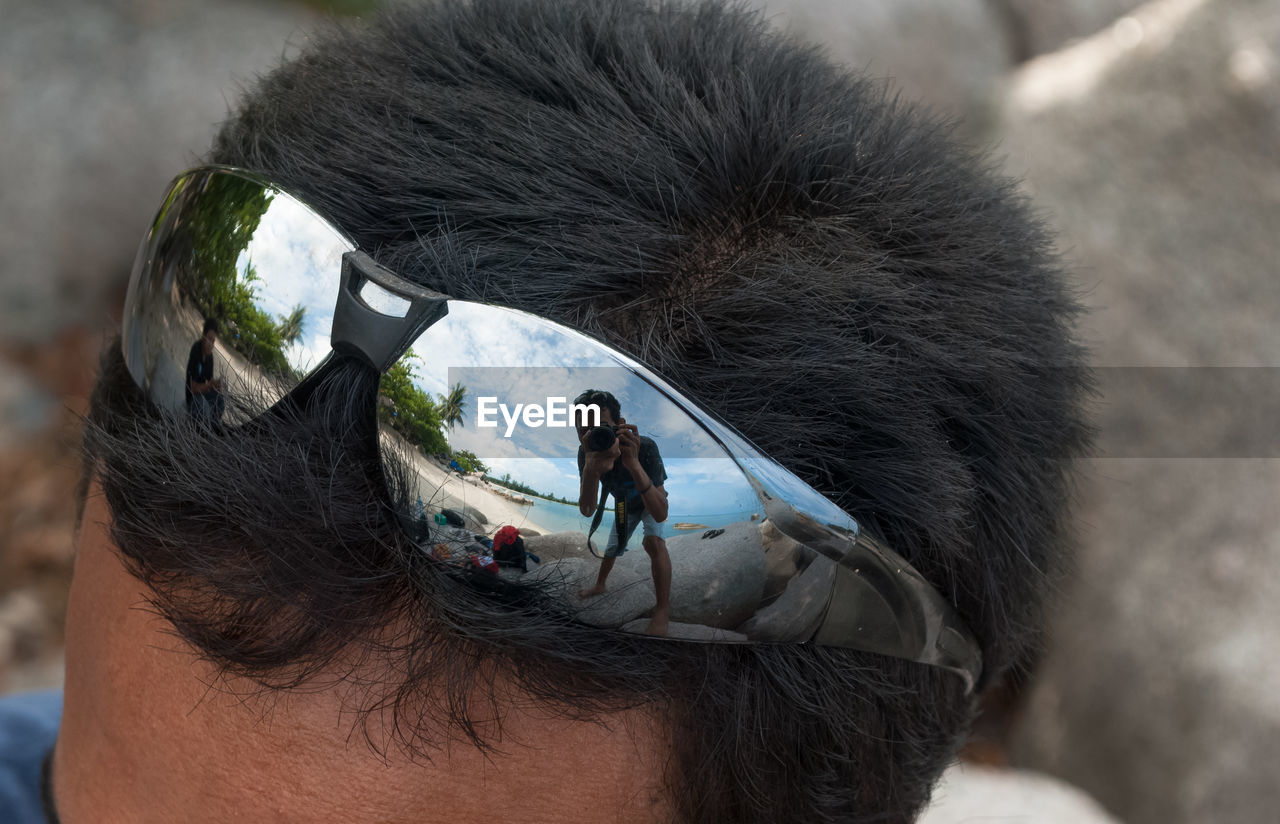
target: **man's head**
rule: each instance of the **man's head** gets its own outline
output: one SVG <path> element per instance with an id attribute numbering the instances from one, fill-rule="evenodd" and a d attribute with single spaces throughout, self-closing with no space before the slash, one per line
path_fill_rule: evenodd
<path id="1" fill-rule="evenodd" d="M 210 355 L 214 351 L 219 331 L 219 325 L 216 319 L 210 318 L 205 320 L 202 329 L 202 349 L 205 355 Z"/>
<path id="2" fill-rule="evenodd" d="M 600 423 L 606 425 L 617 424 L 621 419 L 621 409 L 619 401 L 612 393 L 603 390 L 587 389 L 580 393 L 573 401 L 572 407 L 587 406 L 595 406 L 599 408 L 600 418 Z M 575 425 L 579 430 L 580 436 L 590 422 L 594 422 L 594 419 L 580 418 L 575 418 Z"/>
<path id="3" fill-rule="evenodd" d="M 593 407 L 591 411 L 574 414 L 574 424 L 579 441 L 590 451 L 599 451 L 613 446 L 616 442 L 614 438 L 600 435 L 589 437 L 591 431 L 599 427 L 610 429 L 622 422 L 620 405 L 616 397 L 607 391 L 589 389 L 576 396 L 570 409 L 578 409 L 584 407 Z"/>
<path id="4" fill-rule="evenodd" d="M 905 557 L 956 606 L 982 644 L 988 681 L 1026 659 L 1038 638 L 1043 602 L 1064 553 L 1068 463 L 1087 440 L 1079 409 L 1085 380 L 1070 324 L 1076 311 L 1043 231 L 1012 186 L 926 116 L 731 7 L 622 0 L 482 0 L 399 9 L 363 28 L 315 37 L 296 60 L 260 81 L 220 133 L 209 161 L 255 170 L 308 200 L 385 266 L 453 297 L 512 306 L 580 329 L 643 361 L 846 510 Z M 643 753 L 670 753 L 647 763 L 671 813 L 685 821 L 907 821 L 919 808 L 965 733 L 972 708 L 959 677 L 934 668 L 868 653 L 812 646 L 693 645 L 641 639 L 562 621 L 525 593 L 478 591 L 419 562 L 383 500 L 372 404 L 378 375 L 350 361 L 298 408 L 233 439 L 154 416 L 141 401 L 117 350 L 107 352 L 87 440 L 120 555 L 166 621 L 217 677 L 285 706 L 336 690 L 331 726 L 358 723 L 373 742 L 425 755 L 457 736 L 483 747 L 501 746 L 507 713 L 608 725 L 621 717 Z"/>

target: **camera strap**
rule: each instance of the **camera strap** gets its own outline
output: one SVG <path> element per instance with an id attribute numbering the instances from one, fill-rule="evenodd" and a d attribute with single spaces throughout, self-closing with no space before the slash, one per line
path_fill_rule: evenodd
<path id="1" fill-rule="evenodd" d="M 589 551 L 597 557 L 603 559 L 604 555 L 596 551 L 591 539 L 601 523 L 606 506 L 606 502 L 610 495 L 610 491 L 602 480 L 598 504 L 588 533 L 587 542 Z M 624 500 L 620 499 L 617 495 L 613 495 L 614 500 L 615 528 L 617 532 L 619 550 L 625 549 L 625 542 L 628 536 L 627 525 L 627 506 Z"/>

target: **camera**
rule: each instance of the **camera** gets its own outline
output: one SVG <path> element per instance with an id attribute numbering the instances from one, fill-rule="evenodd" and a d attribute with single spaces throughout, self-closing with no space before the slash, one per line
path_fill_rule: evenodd
<path id="1" fill-rule="evenodd" d="M 587 451 L 597 452 L 609 449 L 617 439 L 618 425 L 601 425 L 590 429 L 586 435 L 583 442 Z"/>

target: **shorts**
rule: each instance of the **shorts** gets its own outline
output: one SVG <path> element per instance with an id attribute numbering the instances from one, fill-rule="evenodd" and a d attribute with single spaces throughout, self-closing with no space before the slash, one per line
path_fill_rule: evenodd
<path id="1" fill-rule="evenodd" d="M 630 544 L 629 540 L 638 525 L 643 524 L 643 538 L 653 537 L 664 538 L 663 525 L 655 520 L 646 510 L 640 520 L 628 519 L 626 534 L 626 545 L 619 551 L 618 544 L 618 535 L 616 524 L 610 524 L 609 535 L 604 554 L 604 558 L 616 558 L 626 552 Z"/>

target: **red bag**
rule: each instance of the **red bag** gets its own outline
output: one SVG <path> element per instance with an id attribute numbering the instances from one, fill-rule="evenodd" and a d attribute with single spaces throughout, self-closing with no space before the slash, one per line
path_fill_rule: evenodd
<path id="1" fill-rule="evenodd" d="M 492 538 L 493 557 L 498 564 L 505 566 L 517 568 L 527 572 L 526 554 L 523 540 L 515 526 L 507 525 L 499 529 Z"/>

